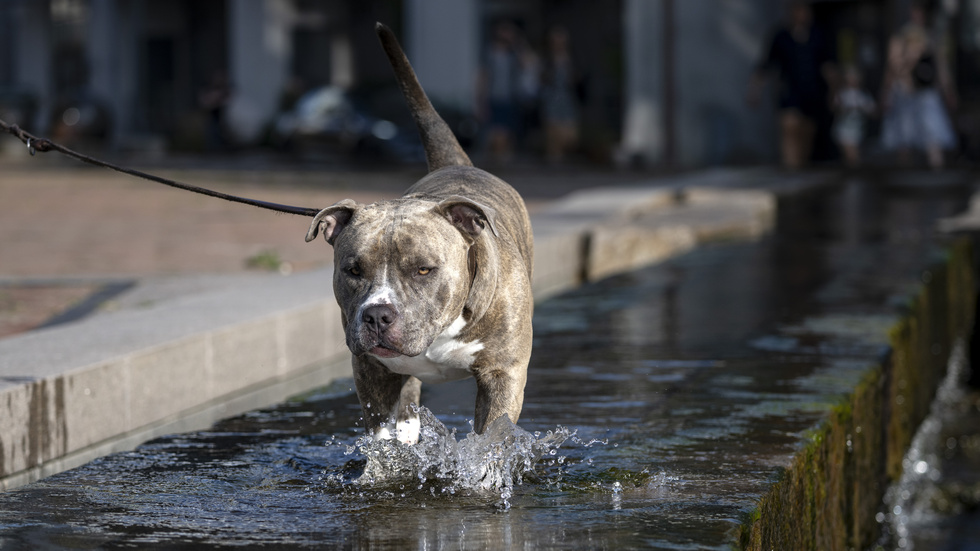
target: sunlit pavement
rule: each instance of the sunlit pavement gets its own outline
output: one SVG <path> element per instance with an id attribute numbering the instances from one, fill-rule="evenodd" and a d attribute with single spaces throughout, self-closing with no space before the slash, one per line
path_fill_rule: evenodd
<path id="1" fill-rule="evenodd" d="M 306 270 L 331 263 L 333 249 L 321 242 L 304 243 L 309 222 L 301 217 L 280 214 L 210 198 L 60 158 L 53 154 L 5 161 L 0 186 L 0 336 L 37 327 L 95 292 L 138 279 L 250 274 L 267 270 L 287 272 Z M 145 169 L 177 180 L 238 195 L 304 207 L 325 207 L 347 197 L 365 203 L 398 196 L 425 173 L 424 167 L 295 168 L 247 157 L 218 161 L 184 160 Z M 651 177 L 651 173 L 615 171 L 584 167 L 549 168 L 531 164 L 502 170 L 504 177 L 521 189 L 532 212 L 554 199 L 577 189 L 641 181 Z"/>

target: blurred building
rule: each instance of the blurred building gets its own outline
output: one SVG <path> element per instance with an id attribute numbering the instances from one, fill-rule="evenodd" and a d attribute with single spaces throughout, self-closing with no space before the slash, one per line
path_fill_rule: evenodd
<path id="1" fill-rule="evenodd" d="M 753 111 L 744 104 L 749 75 L 765 51 L 769 36 L 784 14 L 784 0 L 385 0 L 0 0 L 0 111 L 40 133 L 71 136 L 73 128 L 83 128 L 116 148 L 161 143 L 194 149 L 202 145 L 209 119 L 202 95 L 218 77 L 226 74 L 230 89 L 223 115 L 236 140 L 247 145 L 262 142 L 273 118 L 302 91 L 325 85 L 353 88 L 392 85 L 391 73 L 373 34 L 374 21 L 386 22 L 399 34 L 426 90 L 437 104 L 466 112 L 474 109 L 476 78 L 491 26 L 502 18 L 515 22 L 533 47 L 542 47 L 547 29 L 558 23 L 569 29 L 579 81 L 583 149 L 595 160 L 690 165 L 769 162 L 777 158 L 773 100 Z M 871 89 L 877 81 L 888 33 L 895 29 L 910 0 L 830 0 L 814 3 L 818 23 L 831 35 L 843 60 L 866 68 Z M 955 15 L 959 70 L 973 71 L 978 50 L 977 0 L 940 0 L 941 8 Z M 964 85 L 978 89 L 976 72 Z"/>

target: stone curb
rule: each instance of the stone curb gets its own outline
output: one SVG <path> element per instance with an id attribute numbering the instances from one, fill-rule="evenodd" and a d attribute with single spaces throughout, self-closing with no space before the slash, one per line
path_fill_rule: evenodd
<path id="1" fill-rule="evenodd" d="M 925 418 L 950 361 L 966 361 L 954 355 L 973 326 L 976 285 L 972 243 L 966 238 L 952 244 L 945 260 L 923 272 L 922 283 L 906 308 L 882 325 L 889 328 L 884 336 L 889 352 L 878 364 L 870 365 L 853 391 L 828 413 L 823 423 L 813 428 L 788 467 L 762 497 L 756 509 L 748 514 L 734 536 L 736 548 L 755 550 L 782 549 L 870 549 L 880 535 L 880 527 L 875 518 L 889 484 L 902 476 L 903 460 L 918 427 Z"/>
<path id="2" fill-rule="evenodd" d="M 330 290 L 330 269 L 289 276 L 230 281 L 228 288 L 174 299 L 144 308 L 134 308 L 0 340 L 0 489 L 13 488 L 166 433 L 206 427 L 218 419 L 277 402 L 306 389 L 349 374 L 349 362 L 338 312 Z M 668 258 L 709 240 L 755 237 L 772 226 L 777 195 L 784 190 L 826 184 L 826 176 L 812 176 L 785 185 L 786 177 L 768 172 L 745 173 L 713 171 L 627 188 L 606 188 L 573 193 L 533 217 L 535 240 L 534 290 L 537 301 L 586 282 Z M 756 183 L 753 189 L 739 189 L 747 179 Z"/>

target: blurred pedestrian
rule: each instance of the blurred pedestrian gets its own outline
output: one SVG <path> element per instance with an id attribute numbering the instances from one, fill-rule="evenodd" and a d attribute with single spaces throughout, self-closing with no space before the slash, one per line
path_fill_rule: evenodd
<path id="1" fill-rule="evenodd" d="M 867 118 L 873 115 L 876 108 L 875 103 L 871 95 L 862 88 L 862 77 L 859 69 L 852 65 L 844 68 L 841 86 L 834 99 L 834 107 L 835 117 L 833 129 L 833 135 L 844 156 L 846 164 L 851 167 L 859 166 L 861 161 L 861 147 L 864 137 Z"/>
<path id="2" fill-rule="evenodd" d="M 818 124 L 828 118 L 830 91 L 835 75 L 833 53 L 822 33 L 814 26 L 811 7 L 807 2 L 797 1 L 791 4 L 787 26 L 777 30 L 763 59 L 753 74 L 749 86 L 747 98 L 750 105 L 757 104 L 768 73 L 775 70 L 779 77 L 779 117 L 781 161 L 786 168 L 795 169 L 804 166 L 811 158 Z"/>
<path id="3" fill-rule="evenodd" d="M 882 126 L 882 145 L 887 150 L 897 152 L 900 162 L 907 162 L 910 150 L 920 150 L 925 152 L 929 166 L 935 170 L 944 166 L 944 151 L 956 147 L 956 137 L 944 104 L 944 98 L 950 109 L 955 108 L 957 100 L 944 54 L 931 35 L 927 23 L 927 11 L 923 4 L 915 3 L 911 6 L 909 22 L 890 38 L 884 78 L 881 89 L 884 115 Z"/>
<path id="4" fill-rule="evenodd" d="M 545 147 L 547 161 L 558 164 L 563 161 L 567 153 L 576 145 L 578 138 L 578 110 L 575 86 L 576 80 L 575 71 L 571 55 L 569 32 L 562 27 L 553 27 L 548 34 L 548 49 L 545 61 L 544 82 L 542 93 L 542 115 L 545 131 Z"/>
<path id="5" fill-rule="evenodd" d="M 488 146 L 492 161 L 502 163 L 509 161 L 513 154 L 514 142 L 520 115 L 517 101 L 520 81 L 520 61 L 516 49 L 517 31 L 513 23 L 506 21 L 501 21 L 494 26 L 493 35 L 483 62 L 478 85 L 480 117 L 488 126 Z"/>
<path id="6" fill-rule="evenodd" d="M 300 99 L 308 92 L 308 87 L 304 79 L 297 75 L 293 75 L 288 79 L 281 92 L 279 98 L 279 112 L 283 113 L 291 111 L 295 108 Z"/>
<path id="7" fill-rule="evenodd" d="M 541 125 L 540 105 L 542 78 L 541 58 L 523 34 L 519 36 L 517 49 L 520 67 L 518 98 L 519 122 L 517 136 L 517 146 L 526 148 L 530 147 L 532 139 Z"/>
<path id="8" fill-rule="evenodd" d="M 232 94 L 232 89 L 227 72 L 223 70 L 213 72 L 207 85 L 200 91 L 198 99 L 200 105 L 208 114 L 207 143 L 209 150 L 221 150 L 227 148 L 227 141 L 225 137 L 225 111 L 230 102 Z"/>

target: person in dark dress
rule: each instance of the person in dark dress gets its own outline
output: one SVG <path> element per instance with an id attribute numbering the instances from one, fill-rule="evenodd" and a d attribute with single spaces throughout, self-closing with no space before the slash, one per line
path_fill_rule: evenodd
<path id="1" fill-rule="evenodd" d="M 514 24 L 508 21 L 501 21 L 495 25 L 492 38 L 484 58 L 477 87 L 478 95 L 477 103 L 479 116 L 488 128 L 488 145 L 492 163 L 502 164 L 508 162 L 513 154 L 520 118 L 520 114 L 518 101 L 521 65 L 517 50 L 517 30 Z"/>
<path id="2" fill-rule="evenodd" d="M 833 54 L 830 45 L 821 32 L 813 25 L 812 10 L 806 2 L 794 2 L 790 9 L 789 24 L 775 33 L 765 57 L 754 72 L 751 79 L 748 99 L 751 104 L 756 104 L 768 73 L 775 72 L 779 78 L 779 91 L 778 96 L 781 158 L 784 166 L 793 169 L 802 168 L 811 158 L 815 137 L 819 125 L 826 120 L 830 112 L 831 85 L 835 75 Z"/>
<path id="3" fill-rule="evenodd" d="M 207 86 L 200 91 L 198 99 L 200 105 L 208 114 L 207 145 L 209 150 L 218 151 L 226 149 L 228 144 L 225 135 L 225 111 L 230 102 L 232 94 L 232 87 L 227 72 L 220 70 L 213 73 Z"/>

